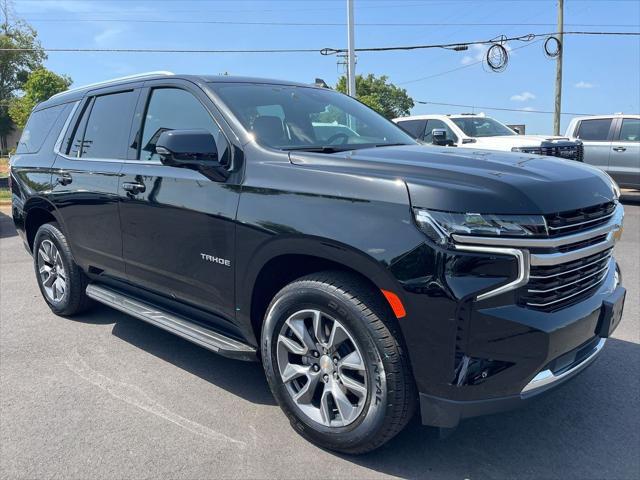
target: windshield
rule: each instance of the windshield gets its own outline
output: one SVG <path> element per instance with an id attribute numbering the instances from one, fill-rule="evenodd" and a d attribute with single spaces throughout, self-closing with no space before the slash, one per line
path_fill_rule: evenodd
<path id="1" fill-rule="evenodd" d="M 211 86 L 242 124 L 246 130 L 253 133 L 260 144 L 274 148 L 286 150 L 313 150 L 331 152 L 378 146 L 405 144 L 417 144 L 414 140 L 394 124 L 367 107 L 347 96 L 328 89 L 283 85 L 236 83 L 212 83 Z"/>
<path id="2" fill-rule="evenodd" d="M 516 133 L 504 125 L 491 118 L 483 117 L 467 117 L 465 118 L 452 118 L 452 120 L 468 137 L 489 137 L 496 136 L 517 135 Z"/>

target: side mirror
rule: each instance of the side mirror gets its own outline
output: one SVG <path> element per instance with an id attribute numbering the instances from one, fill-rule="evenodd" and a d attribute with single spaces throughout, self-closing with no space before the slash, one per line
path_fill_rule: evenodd
<path id="1" fill-rule="evenodd" d="M 212 134 L 205 130 L 165 130 L 159 135 L 155 144 L 155 151 L 160 157 L 162 164 L 169 166 L 196 170 L 218 181 L 222 181 L 228 177 L 228 172 L 219 162 L 218 152 L 215 140 Z"/>
<path id="2" fill-rule="evenodd" d="M 162 163 L 167 165 L 176 166 L 185 166 L 193 164 L 210 163 L 218 163 L 218 156 L 217 147 L 213 135 L 205 130 L 165 130 L 159 136 L 155 144 L 155 151 L 160 157 Z"/>
<path id="3" fill-rule="evenodd" d="M 447 134 L 446 130 L 442 129 L 433 129 L 431 133 L 432 135 L 432 144 L 439 146 L 453 146 L 454 144 L 453 140 L 446 138 Z"/>

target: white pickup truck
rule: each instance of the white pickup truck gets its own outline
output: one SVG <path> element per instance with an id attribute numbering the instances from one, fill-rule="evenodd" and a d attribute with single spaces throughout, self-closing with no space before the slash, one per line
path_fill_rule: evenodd
<path id="1" fill-rule="evenodd" d="M 584 151 L 584 162 L 606 171 L 621 187 L 626 188 L 640 189 L 640 115 L 618 114 L 572 118 L 566 132 L 567 137 L 579 139 L 583 143 Z"/>
<path id="2" fill-rule="evenodd" d="M 582 147 L 581 142 L 564 137 L 542 136 L 536 135 L 522 135 L 503 124 L 483 114 L 460 114 L 456 115 L 421 115 L 397 118 L 392 120 L 415 138 L 429 144 L 454 146 L 465 148 L 521 152 L 560 157 L 561 158 L 582 161 Z"/>

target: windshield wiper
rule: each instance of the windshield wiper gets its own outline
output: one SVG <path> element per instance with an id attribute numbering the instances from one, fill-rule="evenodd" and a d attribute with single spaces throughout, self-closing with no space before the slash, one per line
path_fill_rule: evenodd
<path id="1" fill-rule="evenodd" d="M 333 153 L 351 150 L 353 149 L 353 146 L 344 147 L 338 146 L 332 146 L 329 145 L 325 146 L 310 146 L 288 147 L 282 148 L 282 150 L 287 151 L 303 151 L 308 152 L 329 153 Z"/>

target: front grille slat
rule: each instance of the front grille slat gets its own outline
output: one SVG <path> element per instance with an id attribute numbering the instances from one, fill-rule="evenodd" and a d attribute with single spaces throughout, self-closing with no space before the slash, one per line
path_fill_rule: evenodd
<path id="1" fill-rule="evenodd" d="M 557 236 L 571 233 L 575 233 L 592 228 L 605 223 L 615 214 L 616 204 L 614 201 L 590 207 L 547 215 L 545 215 L 549 236 Z"/>
<path id="2" fill-rule="evenodd" d="M 531 308 L 544 309 L 559 309 L 574 303 L 594 289 L 598 287 L 606 277 L 612 256 L 612 248 L 602 252 L 571 262 L 550 267 L 538 266 L 532 266 L 530 270 L 529 282 L 520 295 L 521 303 Z"/>
<path id="3" fill-rule="evenodd" d="M 566 307 L 579 301 L 592 293 L 606 278 L 612 256 L 612 247 L 601 252 L 572 261 L 551 266 L 531 266 L 530 271 L 529 282 L 520 295 L 521 303 L 530 308 L 546 310 L 555 310 Z M 592 229 L 609 222 L 616 212 L 616 202 L 610 202 L 591 207 L 545 216 L 550 237 L 562 236 Z M 606 241 L 607 234 L 592 237 L 577 243 L 564 245 L 556 249 L 561 253 L 567 253 Z"/>

